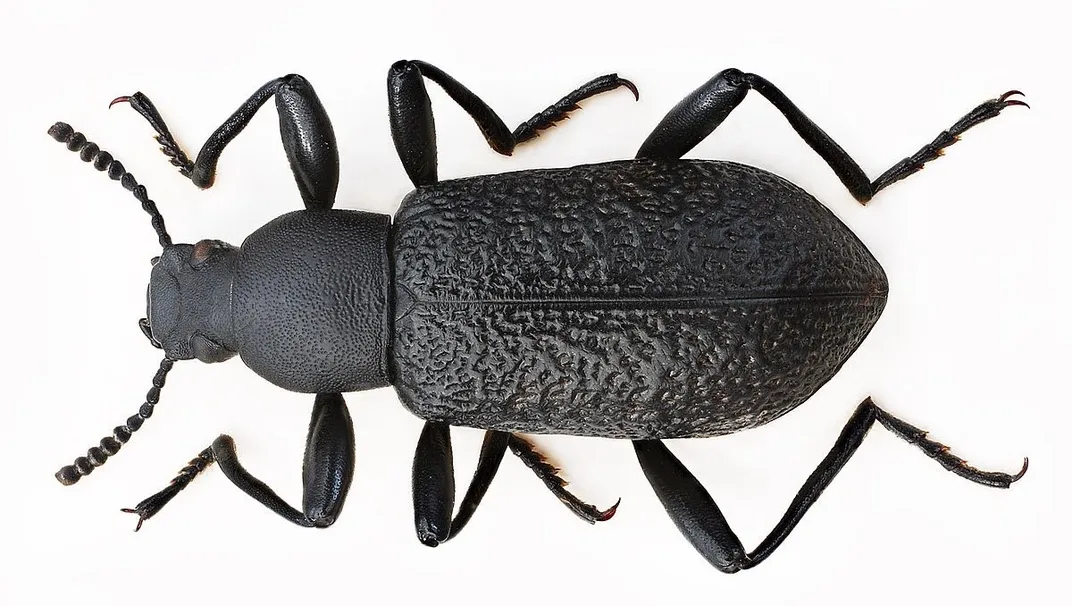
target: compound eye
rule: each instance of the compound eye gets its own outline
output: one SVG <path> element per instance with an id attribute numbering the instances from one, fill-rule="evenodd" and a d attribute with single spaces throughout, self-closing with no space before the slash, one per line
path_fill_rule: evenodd
<path id="1" fill-rule="evenodd" d="M 234 356 L 236 352 L 230 351 L 214 341 L 198 333 L 192 336 L 190 343 L 195 357 L 202 362 L 209 363 L 222 362 L 227 360 Z"/>
<path id="2" fill-rule="evenodd" d="M 222 247 L 220 242 L 215 240 L 203 240 L 194 245 L 189 262 L 191 266 L 196 269 L 204 265 L 213 255 L 216 250 Z"/>

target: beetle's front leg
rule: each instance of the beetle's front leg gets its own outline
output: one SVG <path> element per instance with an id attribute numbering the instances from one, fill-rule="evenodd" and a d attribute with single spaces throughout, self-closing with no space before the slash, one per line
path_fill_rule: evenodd
<path id="1" fill-rule="evenodd" d="M 868 398 L 858 406 L 829 453 L 806 481 L 779 522 L 754 551 L 747 552 L 708 492 L 683 464 L 658 440 L 634 441 L 634 447 L 640 464 L 648 480 L 676 526 L 701 555 L 720 571 L 730 573 L 756 566 L 768 557 L 787 537 L 801 519 L 856 451 L 876 421 L 897 436 L 916 446 L 948 470 L 976 483 L 992 487 L 1007 488 L 1022 477 L 1028 467 L 1026 457 L 1023 468 L 1015 475 L 978 470 L 949 452 L 948 447 L 927 438 L 925 432 L 883 411 Z"/>
<path id="2" fill-rule="evenodd" d="M 485 436 L 476 471 L 456 515 L 452 518 L 454 507 L 455 488 L 453 468 L 453 456 L 448 424 L 429 421 L 425 425 L 418 443 L 413 464 L 413 490 L 415 523 L 418 539 L 425 545 L 434 547 L 456 536 L 468 522 L 480 503 L 496 473 L 507 448 L 524 461 L 556 496 L 574 513 L 590 523 L 608 520 L 615 514 L 618 503 L 606 510 L 601 510 L 580 500 L 565 489 L 566 483 L 535 449 L 530 443 L 515 435 L 499 431 L 488 431 Z"/>
<path id="3" fill-rule="evenodd" d="M 167 488 L 142 501 L 135 508 L 122 511 L 139 514 L 138 530 L 143 522 L 156 514 L 197 475 L 215 461 L 234 484 L 266 507 L 290 521 L 304 527 L 327 527 L 334 523 L 340 514 L 352 480 L 354 467 L 354 435 L 351 419 L 341 393 L 317 394 L 308 433 L 303 470 L 303 506 L 301 512 L 289 505 L 264 483 L 253 476 L 239 464 L 233 438 L 223 434 L 185 467 Z"/>
<path id="4" fill-rule="evenodd" d="M 249 123 L 255 114 L 270 97 L 275 96 L 282 142 L 301 195 L 306 207 L 328 209 L 333 205 L 339 179 L 339 163 L 336 141 L 331 123 L 311 84 L 300 75 L 292 74 L 268 82 L 259 89 L 212 134 L 201 149 L 195 160 L 191 161 L 175 140 L 153 103 L 141 92 L 115 99 L 111 104 L 127 102 L 148 121 L 158 134 L 156 138 L 164 152 L 180 172 L 200 188 L 212 187 L 218 160 L 224 149 Z"/>
<path id="5" fill-rule="evenodd" d="M 389 112 L 392 135 L 399 156 L 409 177 L 416 187 L 437 182 L 437 155 L 434 122 L 430 101 L 422 78 L 427 78 L 437 84 L 472 117 L 493 150 L 504 155 L 511 155 L 515 147 L 536 137 L 540 131 L 567 117 L 569 113 L 579 108 L 578 103 L 593 96 L 625 86 L 638 98 L 637 88 L 631 82 L 612 74 L 599 77 L 583 85 L 511 131 L 497 114 L 483 101 L 463 85 L 441 70 L 425 62 L 404 60 L 395 63 L 390 69 L 388 79 Z"/>

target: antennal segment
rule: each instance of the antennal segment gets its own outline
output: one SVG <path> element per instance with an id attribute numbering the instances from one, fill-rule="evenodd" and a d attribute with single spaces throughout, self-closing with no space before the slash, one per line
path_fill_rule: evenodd
<path id="1" fill-rule="evenodd" d="M 98 171 L 106 172 L 112 180 L 118 180 L 125 189 L 132 192 L 135 198 L 141 203 L 142 207 L 151 217 L 152 225 L 157 234 L 162 247 L 170 246 L 172 241 L 165 228 L 164 221 L 154 202 L 148 197 L 146 188 L 138 184 L 132 174 L 125 171 L 123 165 L 108 152 L 100 149 L 98 145 L 88 141 L 84 134 L 76 131 L 70 125 L 63 122 L 57 122 L 48 130 L 48 134 L 57 141 L 65 144 L 69 150 L 78 153 L 83 162 L 90 162 Z"/>
<path id="2" fill-rule="evenodd" d="M 72 465 L 64 466 L 54 475 L 62 485 L 72 485 L 82 477 L 91 473 L 93 469 L 104 464 L 109 457 L 115 455 L 130 438 L 152 414 L 155 406 L 158 402 L 161 389 L 164 385 L 167 374 L 173 367 L 174 360 L 164 357 L 152 381 L 153 386 L 146 395 L 145 402 L 139 409 L 138 413 L 128 418 L 124 425 L 116 427 L 113 431 L 113 435 L 103 438 L 98 446 L 89 449 L 86 456 L 77 458 Z"/>

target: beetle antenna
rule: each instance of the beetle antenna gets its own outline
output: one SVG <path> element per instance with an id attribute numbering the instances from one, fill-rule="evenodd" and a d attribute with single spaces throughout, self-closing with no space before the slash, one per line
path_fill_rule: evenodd
<path id="1" fill-rule="evenodd" d="M 128 418 L 124 425 L 116 427 L 113 431 L 113 435 L 103 438 L 98 446 L 89 449 L 86 456 L 77 458 L 72 465 L 64 466 L 54 475 L 62 485 L 73 485 L 83 476 L 90 474 L 95 468 L 104 464 L 109 457 L 115 455 L 124 443 L 128 441 L 133 433 L 139 429 L 145 420 L 152 416 L 154 407 L 158 402 L 161 389 L 165 383 L 166 376 L 173 366 L 174 360 L 164 357 L 152 381 L 153 387 L 147 392 L 144 403 L 140 407 L 138 413 Z"/>
<path id="2" fill-rule="evenodd" d="M 170 246 L 172 241 L 165 228 L 164 221 L 154 202 L 149 198 L 145 187 L 137 183 L 133 175 L 125 170 L 124 166 L 108 152 L 100 149 L 99 145 L 88 141 L 84 134 L 76 131 L 68 124 L 58 121 L 48 130 L 48 134 L 57 141 L 65 144 L 70 151 L 77 152 L 84 162 L 90 162 L 99 171 L 106 172 L 112 180 L 117 180 L 141 202 L 143 208 L 151 217 L 151 221 L 162 247 Z"/>

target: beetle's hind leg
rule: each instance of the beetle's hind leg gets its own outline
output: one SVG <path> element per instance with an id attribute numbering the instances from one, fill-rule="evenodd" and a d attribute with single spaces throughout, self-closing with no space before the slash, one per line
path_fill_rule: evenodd
<path id="1" fill-rule="evenodd" d="M 455 492 L 450 426 L 444 423 L 428 421 L 418 442 L 413 465 L 413 494 L 416 532 L 421 543 L 434 547 L 455 537 L 470 520 L 490 485 L 508 448 L 523 461 L 572 512 L 589 523 L 608 520 L 615 514 L 618 503 L 605 511 L 582 501 L 565 489 L 566 482 L 557 475 L 557 469 L 548 463 L 532 444 L 516 435 L 499 431 L 486 431 L 476 470 L 457 513 L 452 520 Z"/>
<path id="2" fill-rule="evenodd" d="M 658 440 L 634 441 L 634 448 L 643 471 L 675 524 L 694 547 L 713 565 L 722 572 L 731 573 L 756 566 L 770 555 L 785 539 L 858 448 L 871 427 L 876 421 L 899 437 L 916 446 L 948 470 L 976 483 L 992 487 L 1007 488 L 1023 476 L 1027 468 L 1026 457 L 1022 468 L 1016 475 L 978 470 L 952 454 L 946 446 L 927 438 L 925 432 L 883 411 L 868 398 L 857 408 L 829 453 L 806 481 L 779 522 L 754 551 L 747 552 L 707 491 L 679 460 Z"/>
<path id="3" fill-rule="evenodd" d="M 306 208 L 328 209 L 333 205 L 339 179 L 339 163 L 336 141 L 331 123 L 311 84 L 300 75 L 293 74 L 270 81 L 262 86 L 211 135 L 192 162 L 178 144 L 153 103 L 141 92 L 115 99 L 112 104 L 127 102 L 156 130 L 161 150 L 181 172 L 200 188 L 210 188 L 214 181 L 217 164 L 224 149 L 249 123 L 257 112 L 270 97 L 275 96 L 282 142 Z"/>
<path id="4" fill-rule="evenodd" d="M 222 435 L 190 462 L 166 488 L 141 502 L 134 508 L 122 511 L 137 514 L 139 518 L 137 529 L 141 528 L 142 523 L 155 515 L 180 491 L 213 462 L 217 462 L 224 473 L 234 484 L 266 507 L 290 521 L 304 527 L 327 527 L 334 523 L 341 511 L 351 483 L 354 467 L 354 436 L 352 422 L 341 393 L 317 394 L 308 433 L 303 470 L 303 506 L 301 512 L 289 505 L 264 483 L 253 476 L 240 465 L 233 440 L 230 436 Z"/>
<path id="5" fill-rule="evenodd" d="M 999 115 L 1003 109 L 1014 105 L 1027 106 L 1025 102 L 1010 97 L 1023 94 L 1018 91 L 1011 91 L 980 104 L 915 154 L 899 162 L 872 182 L 852 157 L 798 108 L 775 86 L 760 76 L 728 68 L 691 93 L 670 111 L 641 146 L 637 158 L 678 159 L 714 131 L 743 100 L 749 90 L 754 90 L 764 97 L 783 115 L 798 134 L 831 168 L 854 197 L 865 204 L 880 190 L 923 169 L 924 164 L 941 156 L 944 149 L 959 140 L 960 135 L 974 126 Z"/>
<path id="6" fill-rule="evenodd" d="M 483 101 L 463 85 L 435 66 L 424 62 L 402 60 L 391 66 L 388 77 L 389 110 L 391 130 L 396 149 L 407 173 L 416 187 L 437 182 L 437 153 L 433 114 L 423 77 L 437 84 L 473 118 L 492 149 L 501 154 L 510 155 L 517 146 L 536 137 L 540 131 L 567 117 L 570 112 L 579 109 L 578 103 L 601 93 L 625 87 L 639 99 L 636 87 L 629 81 L 612 74 L 599 77 L 583 85 L 511 131 L 497 114 Z"/>

